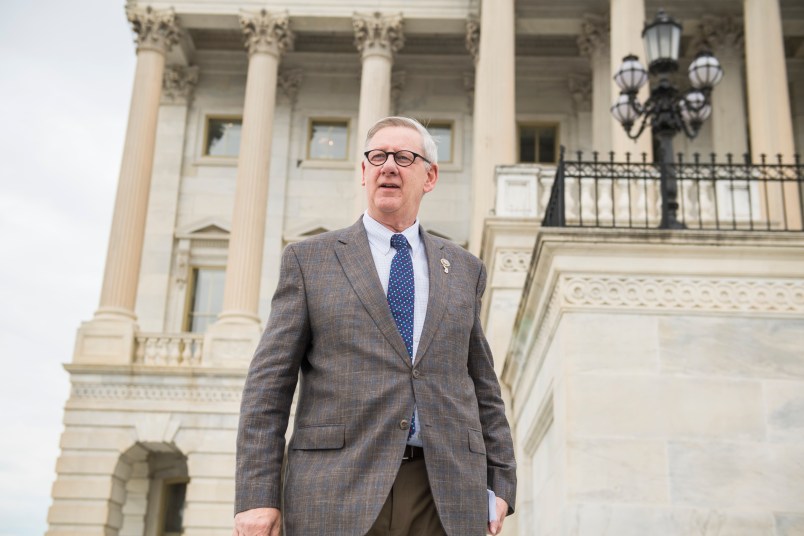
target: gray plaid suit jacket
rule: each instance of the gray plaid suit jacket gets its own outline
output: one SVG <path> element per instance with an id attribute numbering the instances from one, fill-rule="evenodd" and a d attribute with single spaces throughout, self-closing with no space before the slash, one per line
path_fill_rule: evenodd
<path id="1" fill-rule="evenodd" d="M 244 388 L 237 444 L 236 513 L 253 508 L 282 506 L 286 536 L 331 535 L 364 535 L 371 527 L 389 493 L 401 461 L 408 433 L 401 421 L 410 419 L 414 401 L 418 404 L 427 471 L 439 516 L 449 536 L 486 535 L 488 488 L 507 501 L 513 514 L 516 481 L 513 445 L 488 344 L 479 323 L 480 299 L 485 287 L 485 271 L 480 261 L 460 247 L 422 231 L 430 274 L 429 300 L 424 326 L 413 367 L 382 290 L 361 218 L 349 228 L 323 234 L 287 247 L 283 255 L 279 283 L 273 299 L 269 321 L 254 356 Z M 300 389 L 293 433 L 288 446 L 283 505 L 280 479 L 290 407 L 297 381 Z M 449 273 L 444 272 L 440 259 L 450 261 Z"/>

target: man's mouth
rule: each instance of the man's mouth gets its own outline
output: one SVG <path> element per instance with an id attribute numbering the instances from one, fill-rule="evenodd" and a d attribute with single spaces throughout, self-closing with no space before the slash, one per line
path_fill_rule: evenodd
<path id="1" fill-rule="evenodd" d="M 398 185 L 391 183 L 381 183 L 380 185 L 380 189 L 381 188 L 398 189 L 399 187 Z"/>

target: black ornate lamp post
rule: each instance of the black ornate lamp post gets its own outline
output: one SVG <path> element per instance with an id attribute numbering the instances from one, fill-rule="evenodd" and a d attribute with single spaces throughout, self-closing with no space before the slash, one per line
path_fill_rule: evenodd
<path id="1" fill-rule="evenodd" d="M 692 87 L 683 93 L 670 80 L 671 73 L 677 71 L 681 32 L 681 25 L 666 14 L 662 9 L 652 23 L 646 24 L 642 33 L 650 72 L 657 80 L 646 103 L 641 104 L 637 97 L 638 90 L 648 81 L 648 73 L 633 54 L 626 57 L 613 79 L 622 90 L 610 112 L 623 126 L 630 139 L 637 139 L 649 123 L 655 137 L 659 140 L 660 181 L 662 200 L 662 212 L 660 228 L 669 229 L 684 228 L 684 224 L 678 221 L 677 185 L 673 165 L 673 137 L 680 131 L 692 139 L 697 135 L 702 124 L 711 114 L 711 89 L 723 78 L 723 71 L 717 59 L 709 52 L 701 52 L 689 66 L 689 77 Z M 641 122 L 636 132 L 632 133 L 632 128 L 641 117 Z"/>

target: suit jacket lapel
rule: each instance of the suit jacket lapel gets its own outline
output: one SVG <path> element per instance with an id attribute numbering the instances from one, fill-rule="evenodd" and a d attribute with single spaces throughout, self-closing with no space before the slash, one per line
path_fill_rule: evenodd
<path id="1" fill-rule="evenodd" d="M 366 233 L 361 217 L 355 224 L 346 229 L 336 244 L 335 253 L 350 283 L 358 297 L 377 326 L 408 367 L 412 366 L 405 344 L 397 328 L 381 285 L 371 252 Z"/>
<path id="2" fill-rule="evenodd" d="M 429 292 L 427 310 L 424 324 L 416 355 L 415 363 L 418 364 L 425 354 L 440 324 L 449 300 L 449 274 L 444 272 L 444 268 L 441 264 L 443 244 L 436 243 L 424 230 L 420 230 L 420 236 L 424 243 L 427 256 L 429 272 Z"/>

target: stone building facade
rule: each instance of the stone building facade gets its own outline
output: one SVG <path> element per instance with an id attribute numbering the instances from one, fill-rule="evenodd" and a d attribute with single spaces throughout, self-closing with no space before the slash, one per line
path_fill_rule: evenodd
<path id="1" fill-rule="evenodd" d="M 747 155 L 756 164 L 764 153 L 790 163 L 804 147 L 804 5 L 795 0 L 548 0 L 267 1 L 129 2 L 125 7 L 137 40 L 135 82 L 99 308 L 79 329 L 70 372 L 71 385 L 49 516 L 48 536 L 210 536 L 230 533 L 234 490 L 234 447 L 242 382 L 277 283 L 280 253 L 286 244 L 352 223 L 365 207 L 358 181 L 364 133 L 377 118 L 396 113 L 419 118 L 439 139 L 440 182 L 421 207 L 423 226 L 480 254 L 490 271 L 482 315 L 506 398 L 520 465 L 519 512 L 506 523 L 506 534 L 535 535 L 570 534 L 804 534 L 804 242 L 800 227 L 789 232 L 550 229 L 541 226 L 559 160 L 559 146 L 621 160 L 627 152 L 653 158 L 649 132 L 633 143 L 608 111 L 618 91 L 611 78 L 626 54 L 644 55 L 640 33 L 660 6 L 683 23 L 681 73 L 702 47 L 714 51 L 727 74 L 713 94 L 713 114 L 695 141 L 676 138 L 681 154 Z"/>

